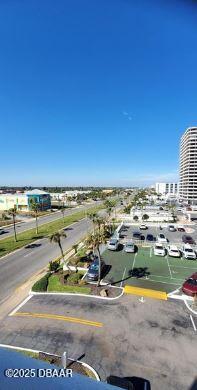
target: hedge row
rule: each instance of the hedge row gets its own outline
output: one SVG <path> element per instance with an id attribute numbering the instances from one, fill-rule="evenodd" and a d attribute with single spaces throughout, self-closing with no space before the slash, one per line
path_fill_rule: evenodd
<path id="1" fill-rule="evenodd" d="M 49 276 L 52 274 L 50 272 L 48 273 L 35 283 L 32 288 L 32 291 L 39 292 L 47 291 L 48 283 Z"/>

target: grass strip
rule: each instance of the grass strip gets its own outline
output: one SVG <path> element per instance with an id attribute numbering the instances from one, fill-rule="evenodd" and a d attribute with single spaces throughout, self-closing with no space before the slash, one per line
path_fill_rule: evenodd
<path id="1" fill-rule="evenodd" d="M 51 275 L 48 281 L 48 287 L 47 291 L 50 292 L 64 292 L 77 293 L 86 294 L 90 294 L 91 290 L 90 288 L 81 286 L 71 286 L 65 285 L 65 286 L 61 284 L 57 275 Z"/>
<path id="2" fill-rule="evenodd" d="M 36 228 L 31 229 L 21 233 L 17 233 L 17 242 L 15 242 L 13 236 L 0 240 L 0 257 L 4 256 L 9 253 L 13 252 L 13 251 L 31 243 L 36 240 L 46 237 L 62 229 L 75 222 L 77 222 L 86 217 L 86 213 L 98 212 L 100 210 L 104 208 L 103 204 L 98 206 L 94 207 L 88 209 L 73 213 L 73 214 L 46 224 L 40 226 L 38 235 L 36 235 Z"/>

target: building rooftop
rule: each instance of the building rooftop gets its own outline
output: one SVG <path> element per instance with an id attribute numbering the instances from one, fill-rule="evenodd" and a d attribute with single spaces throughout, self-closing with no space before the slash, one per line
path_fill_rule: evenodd
<path id="1" fill-rule="evenodd" d="M 48 193 L 42 190 L 38 189 L 35 189 L 25 192 L 26 195 L 47 195 Z"/>

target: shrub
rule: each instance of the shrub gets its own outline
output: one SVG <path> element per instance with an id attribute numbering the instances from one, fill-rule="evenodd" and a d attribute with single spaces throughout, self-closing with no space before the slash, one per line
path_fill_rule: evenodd
<path id="1" fill-rule="evenodd" d="M 50 261 L 49 264 L 49 271 L 52 272 L 56 272 L 59 268 L 60 264 L 60 260 L 55 260 L 57 261 Z"/>
<path id="2" fill-rule="evenodd" d="M 71 274 L 68 276 L 67 281 L 69 284 L 78 284 L 78 283 L 82 277 L 84 275 L 80 273 L 74 273 L 72 274 Z"/>
<path id="3" fill-rule="evenodd" d="M 48 283 L 49 275 L 50 277 L 51 273 L 48 273 L 44 276 L 33 285 L 32 290 L 32 291 L 39 292 L 47 291 Z"/>

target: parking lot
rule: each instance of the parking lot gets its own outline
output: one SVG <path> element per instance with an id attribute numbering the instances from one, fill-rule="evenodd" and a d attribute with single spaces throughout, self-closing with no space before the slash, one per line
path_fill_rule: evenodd
<path id="1" fill-rule="evenodd" d="M 134 227 L 129 227 L 129 229 L 123 232 L 124 238 L 120 239 L 121 243 L 119 249 L 116 251 L 105 250 L 102 255 L 105 262 L 110 270 L 104 279 L 105 282 L 120 286 L 130 285 L 164 291 L 168 293 L 173 291 L 181 287 L 185 279 L 193 273 L 197 271 L 197 261 L 171 257 L 166 253 L 166 257 L 155 256 L 153 252 L 153 247 L 154 243 L 147 242 L 145 241 L 139 245 L 136 240 L 137 249 L 135 253 L 126 253 L 123 249 L 123 245 L 127 240 L 132 238 L 132 233 L 137 229 Z M 162 231 L 168 239 L 169 244 L 174 243 L 180 248 L 183 244 L 181 240 L 183 233 L 179 232 L 169 232 L 167 228 L 162 230 Z M 153 234 L 155 238 L 159 232 L 158 228 L 152 227 L 141 234 Z M 196 231 L 191 236 L 196 239 Z"/>
<path id="2" fill-rule="evenodd" d="M 41 295 L 33 297 L 10 316 L 6 318 L 1 325 L 0 334 L 0 343 L 43 351 L 60 355 L 66 350 L 70 358 L 77 359 L 84 354 L 83 360 L 94 367 L 103 381 L 109 375 L 144 377 L 150 381 L 152 389 L 167 390 L 165 389 L 182 390 L 189 389 L 195 378 L 197 365 L 196 344 L 196 336 L 188 312 L 183 302 L 154 300 L 147 298 L 145 303 L 140 303 L 139 297 L 123 295 L 120 299 L 112 301 L 77 296 L 68 296 Z"/>

